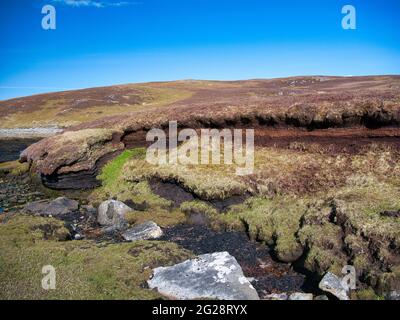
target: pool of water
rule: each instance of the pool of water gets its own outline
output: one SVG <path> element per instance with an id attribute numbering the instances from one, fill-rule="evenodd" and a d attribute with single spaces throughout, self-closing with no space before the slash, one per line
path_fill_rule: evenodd
<path id="1" fill-rule="evenodd" d="M 25 139 L 20 138 L 16 139 L 0 139 L 0 163 L 2 162 L 11 161 L 19 159 L 20 153 L 30 145 L 40 140 L 38 139 Z"/>

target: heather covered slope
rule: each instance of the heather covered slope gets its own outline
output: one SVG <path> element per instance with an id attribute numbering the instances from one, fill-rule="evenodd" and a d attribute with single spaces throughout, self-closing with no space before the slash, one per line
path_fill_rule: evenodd
<path id="1" fill-rule="evenodd" d="M 81 116 L 75 118 L 74 113 L 87 114 L 88 110 L 84 105 L 100 103 L 95 107 L 104 110 L 95 115 L 90 122 L 84 122 L 68 128 L 66 133 L 43 140 L 27 149 L 21 159 L 33 164 L 36 171 L 46 176 L 82 173 L 91 176 L 98 171 L 97 164 L 101 164 L 104 157 L 112 157 L 125 148 L 143 145 L 146 131 L 151 128 L 165 128 L 170 120 L 177 120 L 181 127 L 198 128 L 210 127 L 219 128 L 258 128 L 262 140 L 284 136 L 300 138 L 311 130 L 346 128 L 348 129 L 337 134 L 351 139 L 354 135 L 359 139 L 379 136 L 397 141 L 400 118 L 400 76 L 394 76 L 345 78 L 335 77 L 302 77 L 282 79 L 226 82 L 188 81 L 144 84 L 148 90 L 161 90 L 164 94 L 162 103 L 155 96 L 149 105 L 141 103 L 135 111 L 129 107 L 123 108 L 122 96 L 113 96 L 117 100 L 111 105 L 104 106 L 105 101 L 110 98 L 110 91 L 119 90 L 120 87 L 89 89 L 87 96 L 83 90 L 75 92 L 80 102 L 83 98 L 87 102 L 79 107 L 68 99 L 72 112 L 71 117 L 75 123 L 81 122 Z M 54 99 L 58 94 L 45 95 L 3 102 L 2 112 L 7 126 L 11 124 L 7 121 L 17 114 L 21 114 L 33 121 L 36 110 L 42 110 L 40 103 L 33 102 L 29 99 Z M 67 116 L 56 114 L 52 122 L 63 125 Z M 90 99 L 92 90 L 102 98 Z M 337 135 L 335 130 L 327 132 L 327 137 Z M 74 96 L 72 91 L 61 95 Z M 115 115 L 104 117 L 104 113 L 111 114 L 115 111 Z M 12 108 L 12 103 L 18 107 Z M 320 136 L 326 135 L 323 131 Z"/>
<path id="2" fill-rule="evenodd" d="M 134 124 L 133 119 L 143 122 L 149 112 L 161 121 L 165 116 L 176 117 L 178 112 L 183 112 L 187 115 L 212 118 L 219 115 L 223 117 L 242 113 L 257 112 L 265 116 L 269 116 L 278 122 L 283 121 L 292 124 L 319 126 L 339 125 L 352 123 L 355 111 L 362 117 L 363 108 L 374 107 L 384 107 L 388 114 L 380 115 L 384 123 L 394 121 L 398 118 L 396 106 L 399 102 L 400 76 L 362 77 L 317 77 L 300 77 L 266 80 L 230 81 L 197 81 L 193 80 L 169 82 L 123 85 L 37 95 L 23 98 L 18 98 L 0 102 L 1 128 L 8 128 L 40 126 L 56 126 L 65 127 L 91 121 L 91 127 L 114 127 L 117 123 L 109 121 L 92 121 L 115 115 L 121 128 Z M 303 113 L 309 114 L 304 119 L 298 118 Z M 344 113 L 344 119 L 340 119 L 341 113 Z"/>
<path id="3" fill-rule="evenodd" d="M 174 88 L 165 88 L 158 86 L 149 84 L 147 85 L 126 85 L 79 90 L 36 95 L 27 97 L 8 100 L 0 102 L 0 116 L 2 119 L 0 128 L 20 128 L 43 127 L 65 127 L 78 124 L 83 122 L 90 121 L 112 115 L 119 115 L 144 109 L 163 106 L 188 97 L 192 94 L 184 89 Z"/>

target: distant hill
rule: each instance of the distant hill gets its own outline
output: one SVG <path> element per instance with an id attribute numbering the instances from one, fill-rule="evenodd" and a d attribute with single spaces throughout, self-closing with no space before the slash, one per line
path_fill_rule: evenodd
<path id="1" fill-rule="evenodd" d="M 121 85 L 36 95 L 27 97 L 0 101 L 0 128 L 63 127 L 73 126 L 114 116 L 120 117 L 118 121 L 126 119 L 129 113 L 136 118 L 163 115 L 172 116 L 181 112 L 188 112 L 192 115 L 210 115 L 221 112 L 231 112 L 266 111 L 274 113 L 280 110 L 296 107 L 302 109 L 306 103 L 309 107 L 328 108 L 332 103 L 344 106 L 350 103 L 359 105 L 368 100 L 388 104 L 398 104 L 400 93 L 400 76 L 342 77 L 311 76 L 313 77 L 296 77 L 266 80 L 228 81 L 202 81 L 192 80 Z M 111 122 L 101 121 L 101 126 L 114 126 L 116 119 Z"/>

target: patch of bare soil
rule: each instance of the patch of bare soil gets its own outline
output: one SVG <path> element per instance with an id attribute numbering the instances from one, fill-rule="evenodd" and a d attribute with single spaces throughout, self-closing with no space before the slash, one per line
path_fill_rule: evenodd
<path id="1" fill-rule="evenodd" d="M 205 201 L 211 205 L 216 209 L 221 212 L 225 211 L 231 206 L 242 203 L 250 196 L 248 195 L 238 195 L 232 196 L 222 200 L 220 199 L 209 200 L 201 199 L 195 194 L 186 189 L 180 184 L 174 181 L 164 181 L 153 179 L 149 182 L 152 191 L 157 195 L 173 202 L 173 208 L 178 208 L 182 203 L 195 200 L 200 200 Z"/>

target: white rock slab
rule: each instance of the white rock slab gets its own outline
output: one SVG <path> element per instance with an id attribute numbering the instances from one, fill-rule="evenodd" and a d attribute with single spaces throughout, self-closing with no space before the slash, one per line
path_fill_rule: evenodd
<path id="1" fill-rule="evenodd" d="M 334 274 L 330 272 L 327 272 L 319 284 L 319 288 L 324 291 L 330 293 L 336 297 L 341 300 L 349 300 L 348 293 L 347 289 L 343 286 L 342 287 L 341 279 Z"/>
<path id="2" fill-rule="evenodd" d="M 169 267 L 161 267 L 153 270 L 153 278 L 147 282 L 151 289 L 156 289 L 162 294 L 171 298 L 183 300 L 209 298 L 223 300 L 259 300 L 259 297 L 255 289 L 244 275 L 240 266 L 235 259 L 227 252 L 221 252 L 209 254 L 201 255 L 194 259 Z"/>

